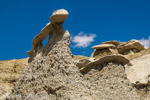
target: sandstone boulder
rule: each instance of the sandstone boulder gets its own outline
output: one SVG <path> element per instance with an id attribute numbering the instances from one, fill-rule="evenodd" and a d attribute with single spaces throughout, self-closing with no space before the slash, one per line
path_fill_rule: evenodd
<path id="1" fill-rule="evenodd" d="M 65 10 L 65 9 L 61 9 L 59 10 L 55 10 L 57 11 L 53 12 L 52 16 L 50 17 L 50 21 L 52 24 L 55 23 L 59 23 L 64 22 L 67 18 L 69 14 L 68 11 Z"/>
<path id="2" fill-rule="evenodd" d="M 117 47 L 118 51 L 120 54 L 126 51 L 127 50 L 132 49 L 136 49 L 140 51 L 145 49 L 144 46 L 145 45 L 143 45 L 137 40 L 133 40 L 135 39 L 131 40 L 127 42 L 122 43 Z"/>

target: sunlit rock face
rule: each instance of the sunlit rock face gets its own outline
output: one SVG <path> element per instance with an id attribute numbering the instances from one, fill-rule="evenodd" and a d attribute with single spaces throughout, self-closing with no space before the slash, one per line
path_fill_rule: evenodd
<path id="1" fill-rule="evenodd" d="M 136 53 L 140 51 L 145 49 L 144 46 L 145 45 L 143 45 L 137 40 L 131 39 L 133 40 L 131 40 L 127 42 L 120 43 L 120 46 L 119 44 L 117 48 L 119 53 L 122 54 L 126 55 L 129 54 Z"/>
<path id="2" fill-rule="evenodd" d="M 63 22 L 66 18 L 68 12 L 63 9 L 54 12 L 50 20 L 51 22 L 47 24 L 45 28 L 33 39 L 32 47 L 31 51 L 26 52 L 29 54 L 29 63 L 27 67 L 23 71 L 19 79 L 15 84 L 11 92 L 4 100 L 148 100 L 150 97 L 149 95 L 150 87 L 141 85 L 142 87 L 137 87 L 137 85 L 130 83 L 130 81 L 125 73 L 128 66 L 127 67 L 123 66 L 130 61 L 122 55 L 116 55 L 105 56 L 102 58 L 98 58 L 97 60 L 88 58 L 79 62 L 84 63 L 90 65 L 80 73 L 79 67 L 77 67 L 72 55 L 69 47 L 70 43 L 70 35 L 68 31 L 63 29 Z M 50 37 L 48 43 L 43 47 L 40 40 L 44 40 L 47 35 L 51 36 Z M 118 44 L 113 48 L 106 48 L 113 51 L 116 47 Z M 63 15 L 65 17 L 59 17 Z M 106 42 L 109 43 L 111 42 Z"/>
<path id="3" fill-rule="evenodd" d="M 131 39 L 133 40 L 131 40 L 127 42 L 120 42 L 120 43 L 117 41 L 107 41 L 100 44 L 101 45 L 96 45 L 90 48 L 94 49 L 94 51 L 91 55 L 90 57 L 95 57 L 97 59 L 104 56 L 114 54 L 119 54 L 127 56 L 128 55 L 137 53 L 145 49 L 144 46 L 145 45 L 143 45 L 137 40 Z"/>
<path id="4" fill-rule="evenodd" d="M 127 77 L 130 81 L 132 83 L 138 86 L 142 85 L 147 86 L 145 85 L 150 85 L 150 50 L 146 50 L 140 53 L 136 53 L 139 55 L 135 56 L 137 55 L 133 55 L 131 56 L 135 58 L 133 60 L 133 58 L 130 60 L 132 64 L 132 66 L 130 66 L 126 65 L 125 68 L 126 66 L 126 71 Z"/>
<path id="5" fill-rule="evenodd" d="M 8 60 L 0 61 L 0 88 L 2 87 L 4 89 L 0 89 L 0 92 L 2 90 L 3 90 L 7 92 L 8 93 L 10 93 L 12 88 L 13 87 L 15 82 L 19 79 L 20 75 L 25 67 L 28 65 L 28 58 L 24 58 L 26 59 L 16 59 Z M 6 92 L 1 92 L 3 93 L 0 93 L 1 96 L 0 97 L 4 95 L 3 94 Z"/>
<path id="6" fill-rule="evenodd" d="M 14 100 L 14 99 L 18 100 L 22 99 L 27 100 L 44 100 L 42 99 L 51 100 L 58 100 L 63 99 L 61 100 L 76 98 L 74 99 L 78 100 L 81 98 L 85 99 L 86 98 L 90 98 L 87 96 L 90 96 L 90 92 L 87 87 L 84 87 L 84 84 L 86 84 L 82 79 L 81 75 L 74 63 L 73 56 L 71 53 L 69 46 L 70 44 L 70 35 L 68 31 L 63 29 L 63 24 L 62 22 L 58 23 L 58 22 L 52 24 L 52 29 L 53 31 L 49 33 L 50 37 L 49 41 L 48 42 L 45 47 L 40 47 L 39 49 L 36 45 L 34 49 L 36 50 L 36 51 L 34 56 L 30 57 L 28 66 L 25 68 L 19 79 L 16 83 L 9 96 L 6 97 L 6 100 Z M 83 95 L 82 97 L 79 95 Z"/>

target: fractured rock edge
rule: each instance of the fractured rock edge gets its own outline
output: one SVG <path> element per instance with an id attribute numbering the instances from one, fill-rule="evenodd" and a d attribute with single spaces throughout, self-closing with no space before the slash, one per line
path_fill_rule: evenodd
<path id="1" fill-rule="evenodd" d="M 102 64 L 106 62 L 112 61 L 119 62 L 124 65 L 129 63 L 129 60 L 123 56 L 121 55 L 108 55 L 103 57 L 102 57 L 98 59 L 88 63 L 82 68 L 81 67 L 80 72 L 84 72 L 89 66 L 97 64 Z"/>

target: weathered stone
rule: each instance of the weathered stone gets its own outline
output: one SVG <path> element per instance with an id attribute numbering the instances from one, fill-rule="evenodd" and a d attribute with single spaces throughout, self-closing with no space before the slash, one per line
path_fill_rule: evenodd
<path id="1" fill-rule="evenodd" d="M 98 59 L 104 56 L 108 55 L 112 55 L 113 54 L 108 48 L 106 49 L 94 49 L 94 52 L 92 53 L 90 57 L 94 57 L 94 58 Z"/>
<path id="2" fill-rule="evenodd" d="M 117 46 L 120 44 L 118 41 L 107 41 L 100 44 L 113 44 Z"/>
<path id="3" fill-rule="evenodd" d="M 127 77 L 130 81 L 132 83 L 136 85 L 150 85 L 150 54 L 147 53 L 145 54 L 133 59 L 132 61 L 131 59 L 131 62 L 133 66 L 127 66 L 129 65 L 124 66 L 126 67 L 126 71 Z"/>
<path id="4" fill-rule="evenodd" d="M 66 10 L 62 9 L 61 9 L 59 10 L 58 10 L 54 12 L 53 13 L 51 17 L 50 16 L 50 20 L 51 22 L 47 24 L 46 25 L 37 36 L 35 36 L 32 42 L 32 48 L 31 50 L 26 52 L 29 57 L 34 57 L 36 54 L 38 50 L 39 49 L 43 47 L 42 42 L 43 41 L 47 38 L 48 35 L 57 30 L 56 28 L 58 28 L 60 31 L 60 28 L 63 26 L 61 25 L 57 25 L 59 22 L 59 24 L 63 24 L 63 23 L 66 19 L 68 16 L 68 12 Z M 60 27 L 58 26 L 62 26 Z"/>
<path id="5" fill-rule="evenodd" d="M 121 55 L 107 55 L 109 56 L 105 56 L 93 61 L 94 62 L 91 62 L 87 64 L 82 68 L 81 67 L 80 72 L 84 72 L 88 67 L 93 65 L 102 64 L 106 62 L 113 61 L 118 62 L 124 65 L 129 63 L 129 60 L 123 56 Z"/>
<path id="6" fill-rule="evenodd" d="M 111 48 L 115 48 L 115 45 L 113 44 L 99 44 L 101 45 L 97 45 L 90 48 L 95 49 L 100 49 Z"/>
<path id="7" fill-rule="evenodd" d="M 70 35 L 68 31 L 64 30 L 62 30 L 62 24 L 56 23 L 58 25 L 54 25 L 58 27 L 54 27 L 53 31 L 50 35 L 50 39 L 46 45 L 45 47 L 39 49 L 33 59 L 24 70 L 19 79 L 16 83 L 9 96 L 6 97 L 7 100 L 14 100 L 14 99 L 18 100 L 22 99 L 27 100 L 44 100 L 42 99 L 51 100 L 61 100 L 70 99 L 74 98 L 76 100 L 85 99 L 89 100 L 93 98 L 94 98 L 91 94 L 88 88 L 83 85 L 87 83 L 83 81 L 82 76 L 79 72 L 77 67 L 76 67 L 74 62 L 73 57 L 69 48 L 70 42 Z"/>
<path id="8" fill-rule="evenodd" d="M 115 48 L 108 48 L 112 53 L 113 54 L 118 54 L 118 50 Z"/>
<path id="9" fill-rule="evenodd" d="M 92 62 L 96 59 L 94 58 L 89 58 L 85 59 L 81 59 L 77 61 L 76 65 L 79 69 L 83 67 L 90 62 Z"/>
<path id="10" fill-rule="evenodd" d="M 119 43 L 118 41 L 108 41 L 104 42 L 99 45 L 97 45 L 90 48 L 94 49 L 94 51 L 91 55 L 90 57 L 96 57 L 96 60 L 98 58 L 100 58 L 105 52 L 108 53 L 108 55 L 111 54 L 118 54 L 117 45 L 118 47 Z M 97 57 L 95 56 L 101 56 L 99 57 Z M 112 52 L 110 53 L 107 52 Z M 105 56 L 105 55 L 104 54 L 104 56 Z"/>
<path id="11" fill-rule="evenodd" d="M 26 52 L 29 57 L 32 57 L 36 55 L 37 49 L 38 48 L 39 49 L 43 47 L 42 42 L 43 41 L 46 39 L 50 32 L 52 32 L 52 24 L 51 23 L 47 23 L 49 24 L 45 24 L 47 25 L 42 29 L 40 33 L 33 38 L 32 43 L 32 50 Z M 38 44 L 39 44 L 39 45 L 38 46 Z M 40 46 L 40 47 L 39 48 L 39 46 Z"/>
<path id="12" fill-rule="evenodd" d="M 59 21 L 52 24 L 52 30 L 49 34 L 50 38 L 48 42 L 44 48 L 40 42 L 35 47 L 35 54 L 32 59 L 28 65 L 24 70 L 19 79 L 15 84 L 11 92 L 4 100 L 149 100 L 150 96 L 149 76 L 148 73 L 150 73 L 148 67 L 145 72 L 145 70 L 141 70 L 143 73 L 140 72 L 139 69 L 143 69 L 137 65 L 144 66 L 149 66 L 148 60 L 150 52 L 147 52 L 148 55 L 144 56 L 143 60 L 141 60 L 141 63 L 137 63 L 132 62 L 133 66 L 131 65 L 126 67 L 123 66 L 130 61 L 124 56 L 120 55 L 111 55 L 103 57 L 97 60 L 92 59 L 94 61 L 88 62 L 85 58 L 79 62 L 85 62 L 85 67 L 83 69 L 79 70 L 77 66 L 75 66 L 75 61 L 73 60 L 73 56 L 69 48 L 70 42 L 70 36 L 69 32 L 63 29 L 63 22 Z M 131 81 L 130 77 L 127 79 L 125 71 L 130 73 L 127 76 L 131 74 L 134 66 L 138 67 L 139 73 L 143 74 L 141 76 L 133 74 L 136 76 L 139 76 L 139 80 L 132 82 L 137 85 L 132 85 L 129 81 Z M 114 51 L 109 48 L 104 49 L 112 52 L 116 52 L 114 49 Z M 129 51 L 137 52 L 133 48 Z M 47 32 L 47 30 L 43 29 L 42 32 Z M 140 60 L 133 59 L 137 60 L 134 62 L 139 62 Z M 84 71 L 80 73 L 81 70 Z M 126 45 L 126 43 L 123 44 Z"/>
<path id="13" fill-rule="evenodd" d="M 139 94 L 137 92 L 135 87 L 134 89 L 126 77 L 125 71 L 124 70 L 124 66 L 118 62 L 108 62 L 106 63 L 100 64 L 89 66 L 87 70 L 83 73 L 83 78 L 86 82 L 87 80 L 87 86 L 90 90 L 91 92 L 96 98 L 92 99 L 95 100 L 144 100 L 142 99 L 141 99 Z"/>
<path id="14" fill-rule="evenodd" d="M 140 51 L 145 49 L 144 46 L 145 45 L 143 45 L 137 40 L 133 40 L 135 39 L 128 41 L 129 42 L 119 43 L 121 44 L 117 47 L 118 51 L 120 54 L 126 51 L 127 50 L 132 49 L 136 49 Z"/>
<path id="15" fill-rule="evenodd" d="M 55 10 L 57 11 L 53 12 L 52 16 L 50 18 L 50 22 L 53 23 L 59 23 L 64 22 L 67 18 L 69 14 L 68 11 L 64 10 L 65 9 L 61 9 L 59 10 Z"/>

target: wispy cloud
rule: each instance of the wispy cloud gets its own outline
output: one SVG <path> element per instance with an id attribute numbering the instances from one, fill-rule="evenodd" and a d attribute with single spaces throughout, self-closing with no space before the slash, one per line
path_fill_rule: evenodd
<path id="1" fill-rule="evenodd" d="M 79 34 L 78 32 L 78 35 L 74 37 L 73 36 L 71 41 L 76 44 L 73 46 L 74 48 L 79 47 L 84 47 L 82 48 L 88 47 L 91 43 L 92 41 L 93 43 L 95 36 L 96 38 L 96 34 L 89 33 L 89 37 L 88 35 L 83 33 L 84 32 L 80 32 Z"/>
<path id="2" fill-rule="evenodd" d="M 145 47 L 146 48 L 150 47 L 150 37 L 149 35 L 149 39 L 147 39 L 143 38 L 139 40 Z"/>

